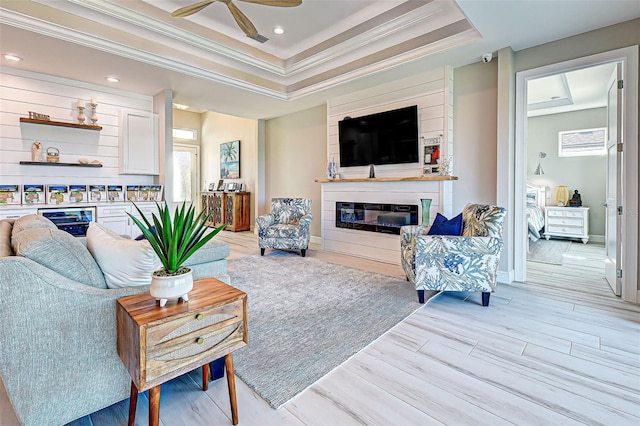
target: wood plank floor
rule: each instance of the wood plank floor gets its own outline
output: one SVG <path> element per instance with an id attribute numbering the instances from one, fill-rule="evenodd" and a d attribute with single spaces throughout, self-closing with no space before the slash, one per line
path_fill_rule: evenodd
<path id="1" fill-rule="evenodd" d="M 499 285 L 488 308 L 482 308 L 479 294 L 453 293 L 442 294 L 279 410 L 272 409 L 240 380 L 236 379 L 240 425 L 418 425 L 435 424 L 458 425 L 553 425 L 560 424 L 640 425 L 640 307 L 623 302 L 612 294 L 603 277 L 602 246 L 573 244 L 563 266 L 528 262 L 528 282 Z M 163 385 L 160 418 L 163 425 L 231 425 L 226 380 L 213 381 L 207 393 L 200 390 L 197 370 Z M 327 261 L 404 278 L 401 267 L 327 252 L 313 246 L 306 255 Z M 126 425 L 127 400 L 76 421 L 72 425 Z M 251 232 L 219 234 L 231 246 L 231 259 L 259 253 L 256 238 Z M 140 395 L 136 424 L 147 425 L 148 400 Z"/>

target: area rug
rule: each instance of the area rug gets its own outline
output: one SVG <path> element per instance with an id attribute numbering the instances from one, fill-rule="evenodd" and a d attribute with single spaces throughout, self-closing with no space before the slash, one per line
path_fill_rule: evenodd
<path id="1" fill-rule="evenodd" d="M 527 261 L 551 264 L 562 265 L 564 256 L 568 251 L 572 241 L 558 240 L 549 240 L 541 239 L 530 244 L 529 248 L 529 252 L 527 255 Z"/>
<path id="2" fill-rule="evenodd" d="M 228 270 L 232 285 L 248 293 L 249 345 L 234 352 L 235 372 L 243 381 L 273 407 L 278 408 L 307 388 L 422 306 L 418 302 L 415 288 L 409 282 L 392 277 L 337 265 L 283 251 L 270 251 L 263 257 L 258 255 L 228 260 Z M 432 298 L 437 292 L 425 295 Z"/>

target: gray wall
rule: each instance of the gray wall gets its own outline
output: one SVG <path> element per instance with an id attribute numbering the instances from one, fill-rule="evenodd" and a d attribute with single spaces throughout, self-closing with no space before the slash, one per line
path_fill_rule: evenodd
<path id="1" fill-rule="evenodd" d="M 325 104 L 317 107 L 265 121 L 265 206 L 260 208 L 259 214 L 267 212 L 270 208 L 270 199 L 277 197 L 295 197 L 310 198 L 312 202 L 312 213 L 314 218 L 311 224 L 310 231 L 312 236 L 321 237 L 321 183 L 314 183 L 315 179 L 322 179 L 326 177 L 327 141 L 327 109 Z"/>
<path id="2" fill-rule="evenodd" d="M 534 183 L 547 186 L 547 205 L 556 205 L 555 196 L 558 185 L 567 185 L 571 197 L 575 189 L 579 190 L 584 207 L 590 207 L 589 214 L 589 234 L 605 236 L 605 211 L 602 205 L 605 201 L 606 161 L 606 156 L 564 157 L 558 157 L 558 132 L 563 131 L 602 127 L 606 127 L 606 108 L 593 109 L 528 118 L 528 142 L 527 151 L 528 165 L 527 170 L 528 174 L 527 179 Z M 540 151 L 545 152 L 548 156 L 542 160 L 543 175 L 538 176 L 533 174 L 538 162 L 538 155 Z"/>

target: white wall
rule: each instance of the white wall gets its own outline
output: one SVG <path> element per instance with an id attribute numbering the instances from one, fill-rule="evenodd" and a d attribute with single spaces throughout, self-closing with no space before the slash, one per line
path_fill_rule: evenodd
<path id="1" fill-rule="evenodd" d="M 528 118 L 528 126 L 527 157 L 528 161 L 527 174 L 527 180 L 540 185 L 548 186 L 546 205 L 556 205 L 555 196 L 558 185 L 567 185 L 571 197 L 575 189 L 579 191 L 584 207 L 590 207 L 589 214 L 589 233 L 601 237 L 600 242 L 604 238 L 605 230 L 605 209 L 601 206 L 605 201 L 606 165 L 606 156 L 566 157 L 558 157 L 558 132 L 563 131 L 602 127 L 606 127 L 606 107 L 586 110 Z M 541 150 L 548 155 L 542 161 L 543 175 L 534 175 L 533 173 L 538 163 L 538 154 Z"/>
<path id="2" fill-rule="evenodd" d="M 400 236 L 340 228 L 335 227 L 336 201 L 351 202 L 367 202 L 397 204 L 411 204 L 419 206 L 419 218 L 421 214 L 420 198 L 432 198 L 431 219 L 438 212 L 451 216 L 452 188 L 460 182 L 418 181 L 362 182 L 337 182 L 322 183 L 322 244 L 325 249 L 398 264 L 400 257 Z M 414 105 L 418 106 L 419 134 L 424 138 L 442 137 L 441 156 L 446 157 L 452 155 L 452 71 L 448 68 L 439 68 L 415 77 L 400 80 L 329 100 L 327 112 L 328 118 L 327 161 L 332 158 L 339 159 L 338 122 L 346 116 L 357 117 Z M 422 175 L 422 163 L 385 165 L 376 166 L 376 177 L 417 177 Z M 337 167 L 341 178 L 366 178 L 369 174 L 369 166 L 357 167 Z M 454 175 L 457 167 L 454 163 Z"/>
<path id="3" fill-rule="evenodd" d="M 118 154 L 119 113 L 121 108 L 135 109 L 152 112 L 153 98 L 78 81 L 4 67 L 0 75 L 0 184 L 153 184 L 153 176 L 119 175 Z M 98 105 L 96 110 L 101 131 L 24 123 L 20 123 L 19 118 L 28 116 L 29 111 L 47 114 L 54 121 L 77 122 L 76 100 L 83 99 L 87 105 L 90 98 L 96 98 Z M 19 161 L 31 161 L 31 146 L 36 141 L 41 142 L 44 153 L 50 146 L 60 150 L 60 162 L 77 163 L 79 158 L 98 160 L 104 164 L 102 168 L 20 165 Z"/>

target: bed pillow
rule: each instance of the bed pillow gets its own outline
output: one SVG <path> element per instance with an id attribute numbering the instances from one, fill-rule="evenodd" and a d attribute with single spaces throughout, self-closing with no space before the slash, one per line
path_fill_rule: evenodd
<path id="1" fill-rule="evenodd" d="M 462 213 L 453 218 L 449 219 L 439 213 L 437 213 L 436 217 L 428 232 L 428 235 L 452 235 L 457 236 L 461 235 L 462 231 Z"/>
<path id="2" fill-rule="evenodd" d="M 120 237 L 98 223 L 91 222 L 87 231 L 87 247 L 103 272 L 108 288 L 114 288 L 149 285 L 151 281 L 152 272 L 162 267 L 159 259 L 148 241 L 137 241 Z"/>

